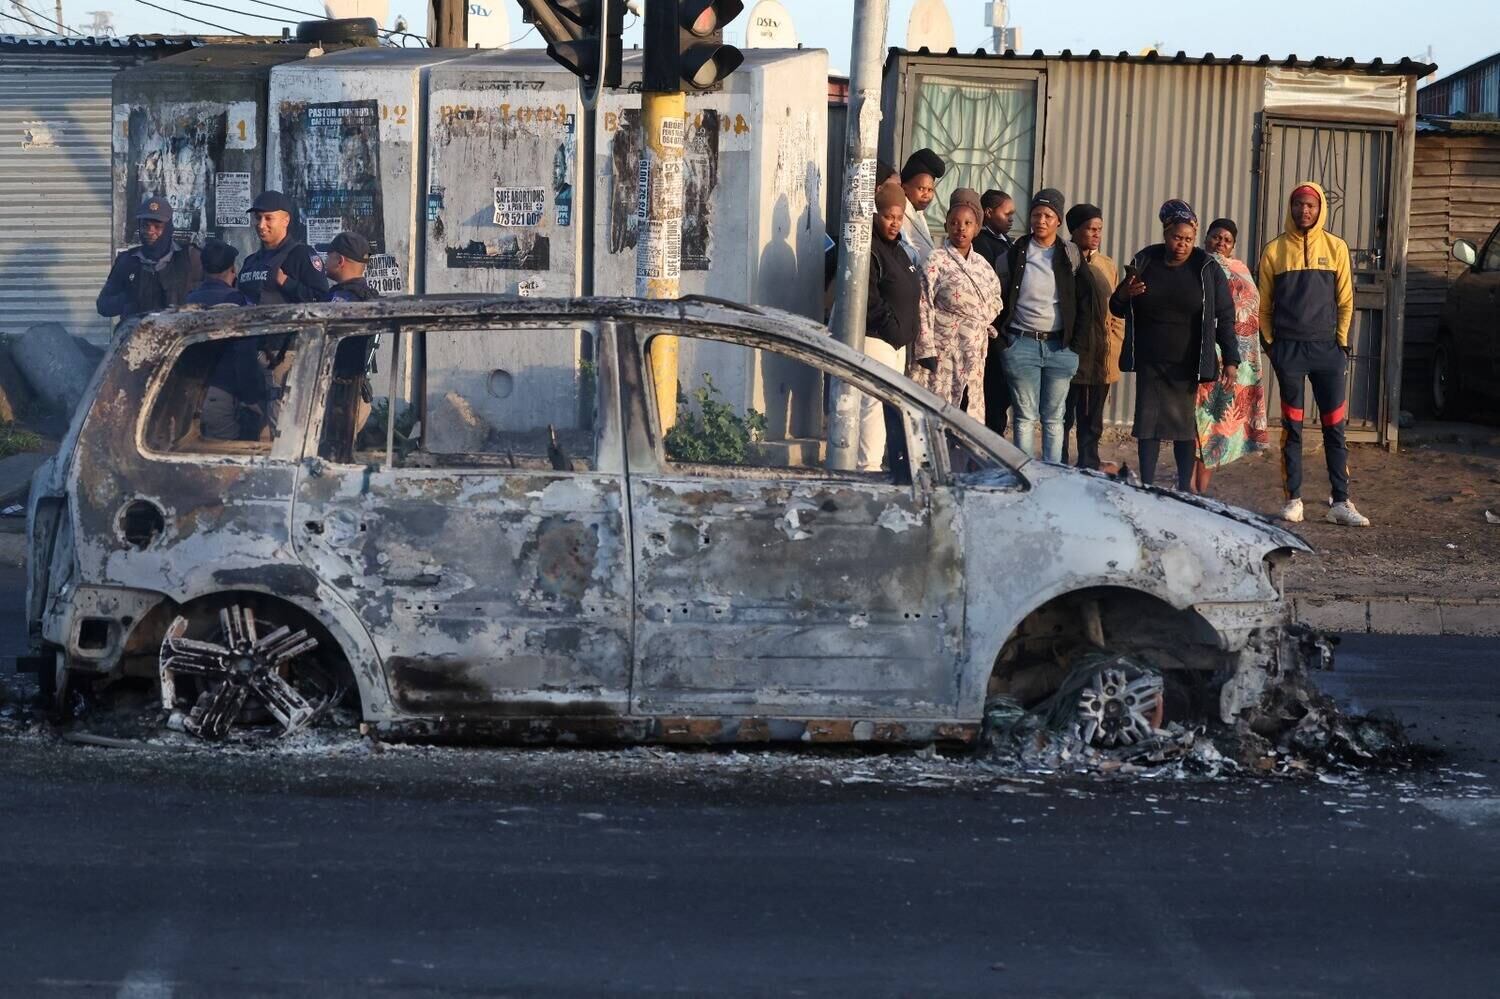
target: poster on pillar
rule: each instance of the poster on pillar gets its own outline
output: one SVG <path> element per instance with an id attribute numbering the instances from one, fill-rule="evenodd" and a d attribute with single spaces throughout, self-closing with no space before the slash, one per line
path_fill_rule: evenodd
<path id="1" fill-rule="evenodd" d="M 181 240 L 218 234 L 219 227 L 209 209 L 216 165 L 223 162 L 228 136 L 228 115 L 223 104 L 197 103 L 129 107 L 123 124 L 128 155 L 125 165 L 126 204 L 132 208 L 121 221 L 122 229 L 116 239 L 121 246 L 138 242 L 133 208 L 149 195 L 164 195 L 174 212 L 174 228 Z"/>
<path id="2" fill-rule="evenodd" d="M 429 180 L 426 204 L 429 290 L 479 290 L 522 294 L 567 293 L 575 284 L 574 188 L 577 181 L 578 116 L 546 80 L 486 79 L 467 79 L 462 90 L 439 90 L 433 94 L 429 122 Z"/>
<path id="3" fill-rule="evenodd" d="M 707 271 L 710 267 L 720 171 L 720 111 L 708 108 L 692 116 L 684 135 L 685 157 L 681 168 L 651 173 L 648 169 L 645 186 L 641 183 L 642 155 L 639 108 L 626 108 L 605 117 L 605 129 L 610 161 L 610 195 L 608 201 L 608 248 L 611 255 L 637 251 L 644 198 L 682 199 L 680 234 L 674 234 L 673 242 L 680 242 L 680 271 Z"/>
<path id="4" fill-rule="evenodd" d="M 373 254 L 385 252 L 386 244 L 380 175 L 379 106 L 374 99 L 304 104 L 282 103 L 280 110 L 280 144 L 281 174 L 286 193 L 298 210 L 292 233 L 321 252 L 341 230 L 360 234 L 369 241 Z"/>

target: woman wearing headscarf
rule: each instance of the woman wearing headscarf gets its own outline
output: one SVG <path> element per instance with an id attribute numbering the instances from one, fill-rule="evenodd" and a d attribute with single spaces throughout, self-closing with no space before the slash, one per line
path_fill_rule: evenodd
<path id="1" fill-rule="evenodd" d="M 1176 199 L 1165 202 L 1159 212 L 1164 241 L 1142 249 L 1126 269 L 1126 277 L 1111 296 L 1110 310 L 1126 322 L 1120 369 L 1137 373 L 1135 417 L 1132 435 L 1137 439 L 1141 480 L 1153 484 L 1161 441 L 1172 441 L 1179 491 L 1191 491 L 1197 448 L 1196 400 L 1198 383 L 1217 379 L 1221 357 L 1226 377 L 1235 380 L 1240 359 L 1234 327 L 1234 305 L 1225 274 L 1212 255 L 1197 246 L 1198 217 L 1186 202 Z"/>
<path id="2" fill-rule="evenodd" d="M 908 198 L 898 182 L 887 182 L 876 188 L 867 303 L 865 349 L 867 356 L 899 372 L 905 372 L 907 349 L 917 338 L 920 321 L 921 279 L 900 238 Z M 904 434 L 897 414 L 866 393 L 860 393 L 858 467 L 860 471 L 880 471 L 889 441 L 892 451 L 891 469 L 896 470 L 898 454 L 904 454 Z"/>
<path id="3" fill-rule="evenodd" d="M 964 407 L 971 417 L 983 422 L 985 416 L 983 382 L 986 356 L 995 330 L 992 324 L 1002 309 L 1002 289 L 993 267 L 972 245 L 983 219 L 977 192 L 962 188 L 954 193 L 945 221 L 946 237 L 942 246 L 931 254 L 923 268 L 919 332 L 907 364 L 911 377 L 951 404 Z"/>
<path id="4" fill-rule="evenodd" d="M 174 237 L 172 208 L 165 198 L 153 195 L 144 201 L 136 216 L 141 244 L 118 253 L 96 302 L 96 309 L 101 316 L 126 318 L 184 305 L 188 294 L 202 281 L 204 274 L 197 247 L 176 245 Z"/>
<path id="5" fill-rule="evenodd" d="M 1244 262 L 1234 257 L 1237 240 L 1237 226 L 1231 219 L 1219 218 L 1209 225 L 1204 245 L 1225 273 L 1235 312 L 1235 327 L 1240 361 L 1236 378 L 1221 377 L 1216 382 L 1199 384 L 1197 397 L 1198 461 L 1194 474 L 1193 491 L 1202 494 L 1208 490 L 1214 469 L 1269 447 L 1265 392 L 1262 382 L 1264 364 L 1259 335 L 1259 293 L 1255 279 Z"/>

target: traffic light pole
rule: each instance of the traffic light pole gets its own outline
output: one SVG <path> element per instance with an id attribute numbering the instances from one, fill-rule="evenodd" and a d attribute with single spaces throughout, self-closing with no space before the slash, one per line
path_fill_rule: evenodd
<path id="1" fill-rule="evenodd" d="M 684 206 L 683 181 L 685 150 L 686 101 L 684 93 L 643 92 L 641 122 L 643 136 L 638 207 L 637 266 L 636 294 L 640 298 L 674 300 L 680 295 L 681 235 Z M 678 344 L 675 336 L 659 336 L 651 341 L 650 356 L 658 410 L 663 432 L 675 424 L 678 383 Z"/>
<path id="2" fill-rule="evenodd" d="M 680 294 L 681 241 L 684 198 L 686 99 L 680 88 L 669 91 L 643 89 L 641 114 L 642 152 L 637 203 L 637 248 L 636 295 L 641 298 L 675 300 Z M 658 412 L 663 432 L 675 424 L 678 388 L 678 348 L 676 336 L 658 336 L 651 341 L 650 358 Z M 648 58 L 677 50 L 676 4 L 647 0 L 645 34 Z"/>
<path id="3" fill-rule="evenodd" d="M 874 183 L 879 129 L 882 62 L 889 12 L 889 0 L 860 0 L 854 23 L 841 226 L 833 331 L 836 339 L 857 351 L 864 351 L 870 254 L 874 212 Z M 836 379 L 833 386 L 833 402 L 829 425 L 827 464 L 832 469 L 853 469 L 856 464 L 859 438 L 859 390 Z"/>

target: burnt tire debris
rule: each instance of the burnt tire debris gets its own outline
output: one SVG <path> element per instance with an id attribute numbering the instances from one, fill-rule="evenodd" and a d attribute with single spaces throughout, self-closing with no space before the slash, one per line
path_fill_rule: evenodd
<path id="1" fill-rule="evenodd" d="M 161 705 L 168 713 L 168 726 L 210 741 L 224 741 L 235 723 L 262 721 L 267 714 L 279 727 L 278 736 L 291 735 L 310 726 L 343 698 L 343 688 L 313 657 L 319 642 L 304 629 L 258 621 L 251 607 L 234 604 L 218 610 L 218 633 L 210 641 L 187 637 L 193 625 L 187 617 L 177 616 L 163 638 L 159 665 Z"/>
<path id="2" fill-rule="evenodd" d="M 1216 777 L 1234 773 L 1296 776 L 1330 768 L 1357 769 L 1393 767 L 1415 762 L 1422 754 L 1393 716 L 1345 713 L 1313 680 L 1312 669 L 1332 669 L 1332 639 L 1310 629 L 1295 625 L 1282 637 L 1280 653 L 1261 665 L 1241 666 L 1214 678 L 1209 687 L 1224 709 L 1217 719 L 1186 711 L 1179 718 L 1163 718 L 1165 704 L 1202 704 L 1205 698 L 1183 671 L 1161 670 L 1142 655 L 1112 655 L 1088 651 L 1061 665 L 1067 670 L 1054 692 L 1036 704 L 1024 705 L 1003 694 L 987 701 L 982 745 L 990 763 L 1036 772 L 1113 773 Z"/>

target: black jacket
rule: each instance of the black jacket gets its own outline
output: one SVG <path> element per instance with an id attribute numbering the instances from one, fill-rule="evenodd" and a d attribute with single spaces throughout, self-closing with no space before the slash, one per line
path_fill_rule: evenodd
<path id="1" fill-rule="evenodd" d="M 981 225 L 979 232 L 973 240 L 973 247 L 994 267 L 1004 283 L 1008 266 L 1008 253 L 1014 242 L 1008 235 L 995 235 L 986 226 Z"/>
<path id="2" fill-rule="evenodd" d="M 250 304 L 243 294 L 233 286 L 224 283 L 216 278 L 209 277 L 204 279 L 196 288 L 187 295 L 185 304 L 209 307 L 224 305 L 245 306 Z"/>
<path id="3" fill-rule="evenodd" d="M 365 278 L 361 276 L 335 285 L 329 291 L 327 300 L 331 302 L 351 302 L 370 301 L 379 297 L 379 293 L 369 286 Z"/>
<path id="4" fill-rule="evenodd" d="M 1196 248 L 1183 266 L 1196 268 L 1200 275 L 1203 297 L 1202 313 L 1196 324 L 1199 343 L 1199 382 L 1212 382 L 1218 378 L 1218 359 L 1215 352 L 1216 342 L 1224 365 L 1236 365 L 1240 363 L 1235 323 L 1235 307 L 1224 271 L 1211 254 L 1201 248 Z M 1120 360 L 1120 370 L 1126 372 L 1136 370 L 1136 334 L 1132 300 L 1123 293 L 1124 281 L 1110 298 L 1109 307 L 1112 314 L 1125 318 L 1125 338 Z M 1144 272 L 1149 263 L 1164 261 L 1166 250 L 1164 244 L 1155 244 L 1140 251 L 1131 262 L 1137 273 Z"/>
<path id="5" fill-rule="evenodd" d="M 203 278 L 201 257 L 197 248 L 189 245 L 175 247 L 159 261 L 153 262 L 142 257 L 139 245 L 120 252 L 115 259 L 104 286 L 96 299 L 96 308 L 101 317 L 130 317 L 185 305 L 189 293 Z"/>
<path id="6" fill-rule="evenodd" d="M 288 236 L 276 250 L 262 249 L 245 258 L 235 285 L 252 304 L 306 303 L 326 301 L 330 284 L 323 270 L 322 261 L 310 247 Z M 278 287 L 274 280 L 278 267 L 288 277 L 284 285 Z"/>
<path id="7" fill-rule="evenodd" d="M 1083 264 L 1081 254 L 1076 245 L 1058 236 L 1052 263 L 1062 317 L 1061 337 L 1065 347 L 1071 348 L 1081 315 L 1086 317 L 1090 309 L 1102 308 L 1102 304 L 1094 302 L 1090 282 L 1079 279 L 1079 271 Z M 1010 248 L 1002 276 L 1004 291 L 1004 310 L 995 325 L 1009 344 L 1014 341 L 1008 329 L 1025 275 L 1026 251 L 1033 239 L 1029 234 L 1015 241 Z"/>
<path id="8" fill-rule="evenodd" d="M 919 305 L 922 292 L 919 274 L 899 241 L 887 241 L 875 233 L 872 240 L 867 306 L 866 335 L 880 339 L 898 350 L 910 346 L 916 339 L 919 329 Z"/>

